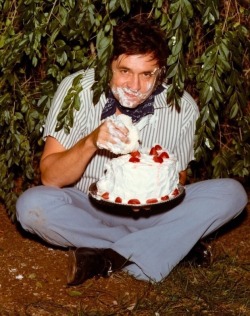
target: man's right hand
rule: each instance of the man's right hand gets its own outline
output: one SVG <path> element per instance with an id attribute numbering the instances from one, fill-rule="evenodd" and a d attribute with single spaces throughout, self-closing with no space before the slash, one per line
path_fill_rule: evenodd
<path id="1" fill-rule="evenodd" d="M 115 124 L 115 122 L 109 119 L 108 119 L 103 122 L 103 124 L 97 130 L 96 145 L 98 148 L 105 149 L 112 151 L 113 146 L 119 146 L 119 144 L 124 143 L 126 143 L 125 144 L 129 142 L 128 135 L 128 129 L 123 125 L 119 124 L 119 125 Z"/>

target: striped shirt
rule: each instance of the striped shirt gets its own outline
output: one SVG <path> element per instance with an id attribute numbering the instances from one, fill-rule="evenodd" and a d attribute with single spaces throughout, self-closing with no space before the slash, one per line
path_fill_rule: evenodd
<path id="1" fill-rule="evenodd" d="M 94 82 L 94 69 L 89 69 L 85 71 L 81 71 L 67 77 L 61 82 L 55 95 L 47 118 L 44 130 L 44 140 L 48 136 L 54 137 L 65 149 L 69 149 L 81 139 L 89 134 L 101 124 L 101 113 L 107 101 L 104 92 L 95 106 L 93 103 L 93 92 L 91 88 Z M 140 132 L 140 140 L 142 148 L 149 148 L 158 143 L 176 156 L 179 162 L 179 171 L 185 170 L 189 162 L 194 159 L 194 151 L 193 147 L 196 121 L 199 115 L 198 107 L 192 97 L 185 91 L 181 103 L 181 110 L 179 113 L 173 108 L 167 105 L 166 100 L 166 94 L 167 86 L 164 86 L 165 90 L 156 96 L 154 104 L 154 115 L 148 115 L 140 120 L 136 125 Z M 82 73 L 83 75 L 81 82 L 83 89 L 80 93 L 80 110 L 74 112 L 74 122 L 73 126 L 70 130 L 70 134 L 66 134 L 63 129 L 57 132 L 55 130 L 57 122 L 57 116 L 60 111 L 65 96 L 72 85 L 73 78 Z M 74 185 L 80 190 L 87 193 L 90 184 L 98 180 L 104 173 L 106 162 L 114 157 L 113 153 L 99 149 L 92 158 L 80 180 Z"/>

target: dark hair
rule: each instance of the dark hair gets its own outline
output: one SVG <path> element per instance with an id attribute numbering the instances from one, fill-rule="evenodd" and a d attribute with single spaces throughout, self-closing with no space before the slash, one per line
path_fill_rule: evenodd
<path id="1" fill-rule="evenodd" d="M 155 25 L 154 21 L 150 20 L 142 19 L 142 17 L 134 17 L 129 20 L 118 25 L 114 28 L 113 45 L 113 51 L 112 60 L 117 59 L 120 55 L 124 54 L 129 55 L 142 55 L 151 53 L 154 59 L 158 61 L 160 69 L 162 69 L 162 73 L 160 76 L 160 81 L 164 80 L 166 62 L 168 55 L 168 49 L 164 33 L 159 27 Z"/>

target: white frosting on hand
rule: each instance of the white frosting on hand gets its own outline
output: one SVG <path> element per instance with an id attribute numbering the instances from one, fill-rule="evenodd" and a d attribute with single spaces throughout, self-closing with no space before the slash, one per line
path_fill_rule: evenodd
<path id="1" fill-rule="evenodd" d="M 106 149 L 114 153 L 115 154 L 127 154 L 138 149 L 139 147 L 139 132 L 136 126 L 132 123 L 132 118 L 124 114 L 120 114 L 114 118 L 108 118 L 107 121 L 107 126 L 109 129 L 109 131 L 112 136 L 114 143 L 109 142 L 103 143 L 101 143 L 97 142 L 97 146 L 101 149 Z M 118 127 L 126 127 L 128 130 L 127 138 L 128 136 L 129 141 L 128 143 L 122 142 L 120 138 L 119 139 L 118 131 L 115 129 L 114 124 Z"/>

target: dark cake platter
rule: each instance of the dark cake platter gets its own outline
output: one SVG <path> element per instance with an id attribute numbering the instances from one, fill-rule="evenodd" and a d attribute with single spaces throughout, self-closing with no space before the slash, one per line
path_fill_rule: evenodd
<path id="1" fill-rule="evenodd" d="M 102 198 L 101 196 L 97 194 L 97 182 L 95 182 L 90 185 L 89 190 L 89 195 L 95 202 L 108 206 L 119 206 L 132 208 L 139 209 L 143 209 L 151 207 L 155 208 L 155 206 L 162 206 L 171 202 L 177 202 L 177 203 L 181 201 L 185 194 L 185 187 L 179 184 L 178 187 L 178 194 L 174 195 L 170 195 L 168 200 L 156 202 L 157 203 L 143 204 L 129 204 L 119 203 L 113 202 L 107 199 Z"/>

